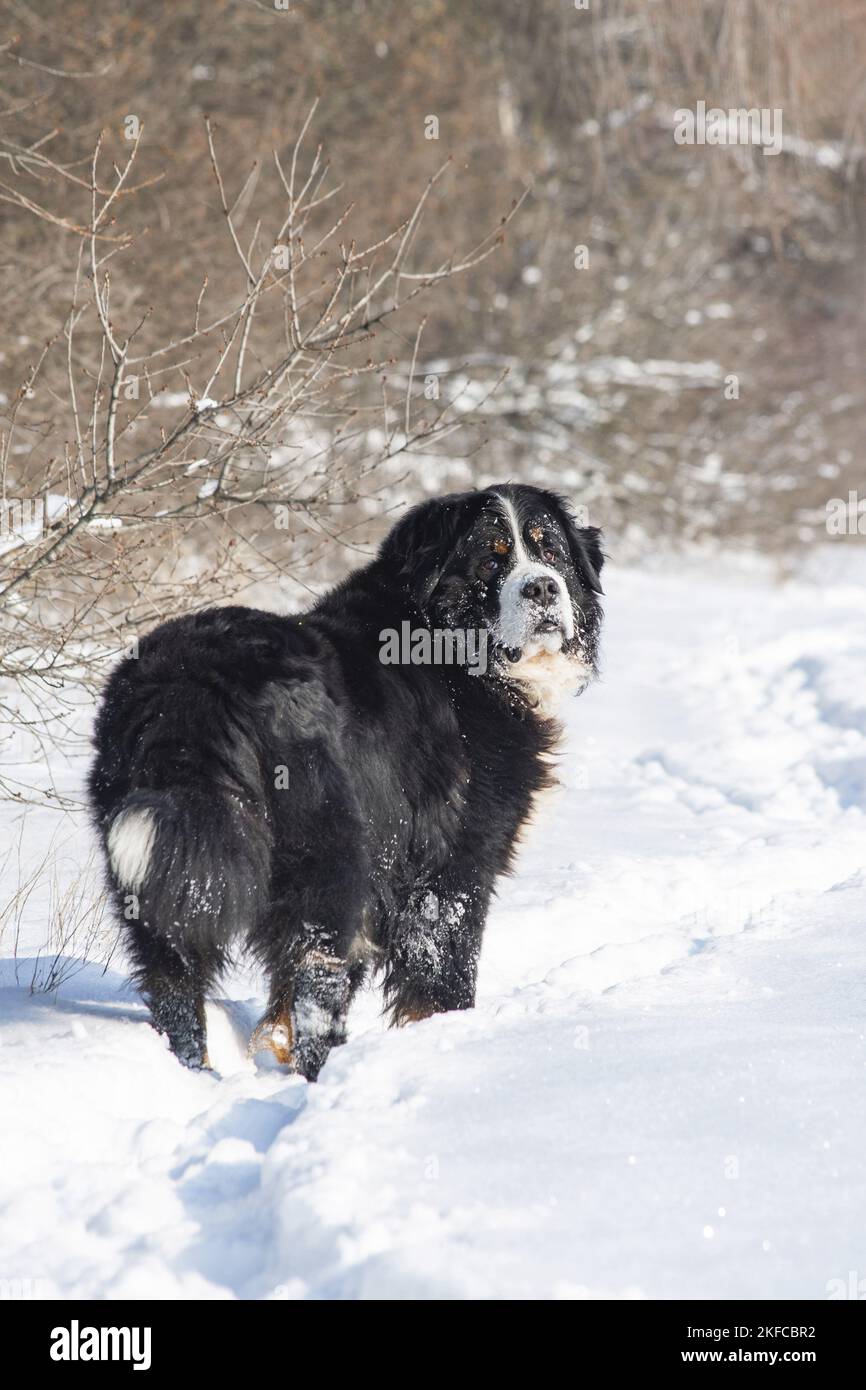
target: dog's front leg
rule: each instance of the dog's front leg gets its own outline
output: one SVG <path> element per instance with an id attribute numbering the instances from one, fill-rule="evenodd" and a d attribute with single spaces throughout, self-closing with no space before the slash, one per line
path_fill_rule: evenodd
<path id="1" fill-rule="evenodd" d="M 478 961 L 490 893 L 471 880 L 465 883 L 449 878 L 432 883 L 412 896 L 393 926 L 388 953 L 385 994 L 393 1025 L 399 1025 L 425 1018 L 435 1013 L 466 1009 L 474 1007 Z"/>
<path id="2" fill-rule="evenodd" d="M 269 1007 L 251 1038 L 250 1052 L 269 1049 L 279 1062 L 315 1081 L 331 1048 L 345 1041 L 347 1014 L 353 993 L 363 977 L 369 888 L 362 838 L 356 821 L 314 824 L 307 817 L 308 840 L 285 856 L 283 878 L 274 880 L 270 910 L 249 935 L 248 944 L 265 969 L 269 983 Z"/>
<path id="3" fill-rule="evenodd" d="M 347 961 L 314 950 L 306 955 L 299 965 L 289 990 L 272 995 L 269 1007 L 253 1033 L 250 1044 L 250 1054 L 268 1049 L 280 1063 L 298 1072 L 310 1081 L 316 1080 L 331 1048 L 344 1042 L 346 1035 L 346 1016 L 351 995 L 351 976 Z"/>
<path id="4" fill-rule="evenodd" d="M 316 1079 L 332 1047 L 345 1042 L 347 1012 L 357 981 L 357 969 L 349 960 L 333 951 L 325 940 L 305 943 L 295 965 L 290 983 L 278 986 L 272 993 L 269 1008 L 255 1030 L 250 1045 L 251 1052 L 267 1049 L 281 1062 L 312 1081 Z"/>

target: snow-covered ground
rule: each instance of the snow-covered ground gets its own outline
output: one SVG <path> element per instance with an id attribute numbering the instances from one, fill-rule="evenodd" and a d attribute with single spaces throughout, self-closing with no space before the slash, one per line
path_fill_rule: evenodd
<path id="1" fill-rule="evenodd" d="M 34 809 L 6 871 L 8 889 L 54 845 L 57 887 L 39 879 L 20 919 L 4 933 L 0 1005 L 0 1277 L 47 1296 L 269 1298 L 338 1297 L 824 1297 L 866 1270 L 866 562 L 848 547 L 821 558 L 822 579 L 775 585 L 758 563 L 705 562 L 640 572 L 609 569 L 604 680 L 570 708 L 561 793 L 548 804 L 494 910 L 485 943 L 477 1010 L 384 1032 L 375 993 L 359 1000 L 348 1045 L 332 1054 L 316 1086 L 244 1060 L 241 1043 L 260 1006 L 260 982 L 239 972 L 209 1016 L 216 1076 L 184 1072 L 151 1029 L 116 956 L 106 972 L 88 965 L 53 994 L 29 992 L 34 957 L 45 939 L 47 903 L 92 892 L 88 829 L 73 816 Z M 81 756 L 52 771 L 58 790 L 81 788 Z M 17 844 L 21 810 L 2 813 Z"/>

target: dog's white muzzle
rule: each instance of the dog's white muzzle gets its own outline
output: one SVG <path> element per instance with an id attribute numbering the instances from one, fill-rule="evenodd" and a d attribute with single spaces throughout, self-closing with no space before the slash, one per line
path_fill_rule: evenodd
<path id="1" fill-rule="evenodd" d="M 551 567 L 527 561 L 517 564 L 504 581 L 500 595 L 496 635 L 498 641 L 503 647 L 529 655 L 534 651 L 558 651 L 564 642 L 574 637 L 575 621 L 571 600 L 563 577 Z M 543 581 L 548 591 L 543 602 L 527 593 L 535 580 Z"/>

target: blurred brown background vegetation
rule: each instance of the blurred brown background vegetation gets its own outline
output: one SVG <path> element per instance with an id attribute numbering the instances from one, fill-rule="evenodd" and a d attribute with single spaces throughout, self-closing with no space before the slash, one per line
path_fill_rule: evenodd
<path id="1" fill-rule="evenodd" d="M 622 556 L 684 540 L 729 537 L 764 549 L 823 537 L 825 500 L 861 483 L 864 341 L 863 196 L 866 143 L 866 8 L 861 0 L 816 5 L 805 0 L 591 0 L 584 11 L 568 0 L 402 0 L 291 0 L 287 12 L 253 0 L 180 0 L 165 6 L 134 0 L 50 0 L 37 6 L 10 0 L 3 62 L 2 384 L 8 409 L 36 353 L 64 319 L 80 236 L 22 205 L 22 196 L 57 218 L 87 224 L 89 193 L 23 163 L 16 153 L 34 146 L 87 181 L 93 141 L 104 130 L 104 161 L 126 159 L 125 121 L 134 114 L 144 129 L 135 182 L 159 178 L 118 208 L 118 228 L 137 234 L 112 279 L 112 313 L 129 324 L 150 312 L 140 334 L 148 346 L 169 341 L 190 324 L 205 275 L 212 307 L 229 302 L 244 286 L 209 168 L 204 116 L 210 115 L 241 238 L 280 193 L 271 150 L 290 148 L 316 96 L 320 98 L 309 140 L 322 143 L 357 243 L 372 242 L 406 218 L 425 182 L 449 155 L 454 166 L 434 191 L 413 251 L 424 264 L 437 264 L 486 235 L 526 187 L 529 191 L 497 252 L 469 274 L 446 282 L 412 314 L 377 331 L 376 355 L 393 358 L 390 387 L 399 403 L 422 311 L 426 315 L 416 389 L 432 371 L 465 413 L 466 427 L 368 487 L 352 529 L 353 550 L 316 549 L 316 564 L 332 572 L 357 561 L 391 509 L 418 495 L 508 476 L 559 486 L 607 528 L 611 552 Z M 772 158 L 753 147 L 677 146 L 672 112 L 700 100 L 713 107 L 781 107 L 787 149 Z M 8 495 L 24 496 L 70 433 L 62 352 L 31 407 L 4 480 Z M 288 568 L 300 533 L 273 536 L 271 522 L 235 520 L 233 534 Z M 213 568 L 200 599 L 233 592 L 225 564 Z M 381 381 L 367 382 L 367 409 L 379 408 Z M 214 521 L 206 519 L 195 545 L 213 545 Z M 737 376 L 739 398 L 727 399 L 723 383 Z M 438 119 L 438 140 L 426 139 L 430 115 Z M 578 246 L 587 247 L 587 267 L 574 266 Z"/>

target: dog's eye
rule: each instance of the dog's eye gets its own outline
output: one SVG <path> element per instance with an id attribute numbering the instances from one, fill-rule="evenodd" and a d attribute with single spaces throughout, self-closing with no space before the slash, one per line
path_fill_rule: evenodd
<path id="1" fill-rule="evenodd" d="M 478 568 L 478 572 L 482 575 L 486 577 L 492 576 L 497 570 L 499 566 L 498 560 L 493 556 L 488 556 L 479 563 Z"/>
<path id="2" fill-rule="evenodd" d="M 546 563 L 553 564 L 557 559 L 557 553 L 553 548 L 548 547 L 542 550 L 542 558 Z"/>

